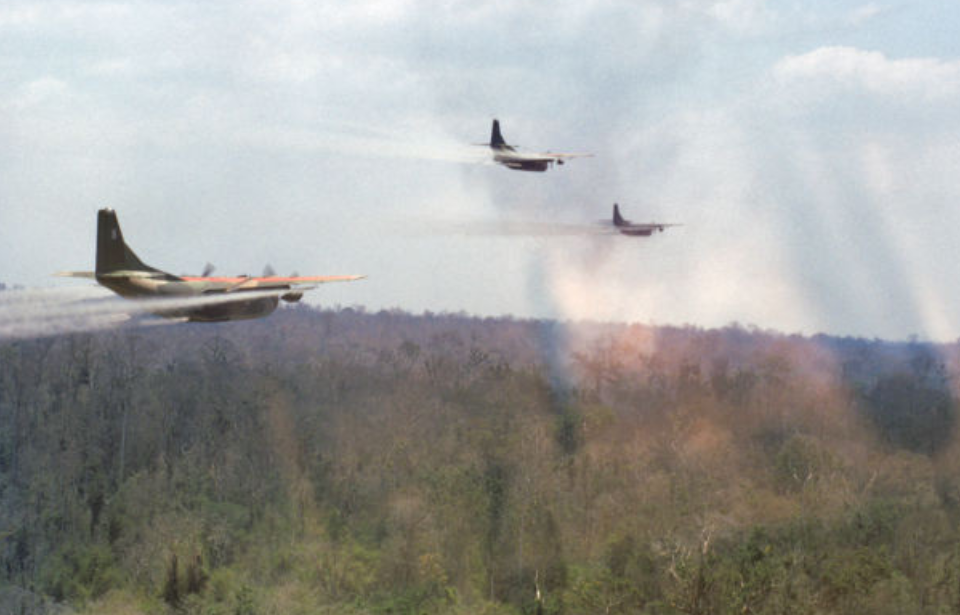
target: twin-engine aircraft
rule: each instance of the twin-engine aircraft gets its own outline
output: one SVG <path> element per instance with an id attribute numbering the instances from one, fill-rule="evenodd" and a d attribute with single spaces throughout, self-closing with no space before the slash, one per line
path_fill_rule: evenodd
<path id="1" fill-rule="evenodd" d="M 679 226 L 676 224 L 652 223 L 633 223 L 623 218 L 620 213 L 618 205 L 615 203 L 613 207 L 613 224 L 616 230 L 624 235 L 631 236 L 651 236 L 654 231 L 663 232 L 666 227 Z"/>
<path id="2" fill-rule="evenodd" d="M 563 165 L 566 159 L 581 157 L 589 157 L 593 154 L 575 153 L 525 153 L 517 151 L 516 147 L 507 144 L 502 136 L 498 119 L 493 120 L 490 142 L 485 144 L 478 144 L 491 147 L 494 162 L 515 170 L 543 172 L 547 170 L 552 163 Z"/>
<path id="3" fill-rule="evenodd" d="M 281 299 L 288 303 L 301 300 L 304 291 L 312 289 L 321 283 L 358 280 L 366 276 L 356 275 L 326 276 L 286 276 L 267 275 L 260 277 L 241 276 L 233 277 L 209 277 L 209 269 L 200 276 L 176 276 L 145 265 L 125 243 L 115 212 L 110 209 L 101 209 L 98 213 L 96 268 L 95 272 L 64 272 L 59 276 L 93 278 L 101 285 L 123 297 L 131 299 L 157 299 L 157 309 L 148 310 L 163 317 L 183 319 L 196 322 L 214 322 L 257 318 L 269 315 L 276 309 Z M 168 308 L 163 305 L 166 299 L 179 304 Z M 197 298 L 196 305 L 191 305 L 190 298 Z M 177 303 L 175 299 L 188 299 Z M 208 304 L 204 298 L 212 299 Z"/>

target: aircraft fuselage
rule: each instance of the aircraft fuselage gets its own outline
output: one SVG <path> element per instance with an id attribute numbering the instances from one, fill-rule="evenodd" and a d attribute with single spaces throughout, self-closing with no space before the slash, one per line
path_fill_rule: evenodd
<path id="1" fill-rule="evenodd" d="M 233 295 L 259 290 L 256 286 L 243 290 L 232 290 L 249 280 L 245 277 L 217 278 L 185 277 L 180 280 L 167 280 L 167 274 L 157 274 L 135 271 L 117 271 L 96 276 L 97 282 L 120 296 L 133 299 L 150 298 L 173 299 L 178 298 L 206 297 L 229 292 Z M 233 299 L 228 302 L 197 306 L 155 310 L 156 315 L 172 318 L 186 318 L 191 321 L 202 322 L 214 322 L 258 318 L 271 314 L 279 304 L 279 296 L 259 297 L 248 299 Z"/>
<path id="2" fill-rule="evenodd" d="M 543 172 L 547 171 L 553 159 L 526 157 L 518 154 L 494 149 L 493 157 L 494 161 L 513 170 L 517 170 L 537 172 Z"/>
<path id="3" fill-rule="evenodd" d="M 645 237 L 650 236 L 653 234 L 654 229 L 650 228 L 632 229 L 628 227 L 618 227 L 619 232 L 624 235 L 629 236 L 641 236 Z"/>

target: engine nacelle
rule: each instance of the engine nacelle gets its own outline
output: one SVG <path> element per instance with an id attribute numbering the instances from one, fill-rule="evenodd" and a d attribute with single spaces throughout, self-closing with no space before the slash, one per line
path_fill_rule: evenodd
<path id="1" fill-rule="evenodd" d="M 303 292 L 292 292 L 286 293 L 280 297 L 286 302 L 294 303 L 300 301 L 303 296 Z"/>

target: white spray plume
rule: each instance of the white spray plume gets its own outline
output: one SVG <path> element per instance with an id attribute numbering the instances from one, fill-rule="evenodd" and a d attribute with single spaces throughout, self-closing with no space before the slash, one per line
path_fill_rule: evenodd
<path id="1" fill-rule="evenodd" d="M 120 326 L 148 326 L 164 324 L 176 324 L 180 319 L 130 319 L 135 316 L 147 315 L 162 311 L 199 307 L 277 296 L 283 292 L 277 290 L 249 291 L 228 294 L 222 293 L 204 296 L 131 300 L 105 294 L 104 290 L 96 288 L 58 289 L 19 289 L 0 292 L 0 340 L 23 339 L 99 330 Z"/>

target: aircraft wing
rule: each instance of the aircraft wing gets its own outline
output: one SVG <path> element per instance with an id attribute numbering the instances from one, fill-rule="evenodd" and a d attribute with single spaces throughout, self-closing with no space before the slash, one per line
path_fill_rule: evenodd
<path id="1" fill-rule="evenodd" d="M 268 276 L 244 278 L 228 290 L 228 292 L 246 290 L 295 289 L 301 287 L 310 287 L 303 290 L 316 287 L 316 285 L 325 283 L 354 281 L 365 278 L 365 275 L 335 275 L 331 276 Z"/>
<path id="2" fill-rule="evenodd" d="M 254 277 L 249 279 L 259 283 L 259 286 L 266 286 L 284 284 L 310 284 L 347 281 L 353 281 L 365 278 L 365 275 L 335 275 L 333 276 L 276 276 Z"/>
<path id="3" fill-rule="evenodd" d="M 129 271 L 125 270 L 99 274 L 101 278 L 114 278 L 161 279 L 168 281 L 182 281 L 186 279 L 160 271 Z M 52 275 L 59 277 L 66 277 L 92 279 L 97 279 L 97 272 L 87 271 L 62 271 Z"/>
<path id="4" fill-rule="evenodd" d="M 544 155 L 552 159 L 568 159 L 584 157 L 592 157 L 595 155 L 591 153 L 557 153 L 549 152 Z"/>

